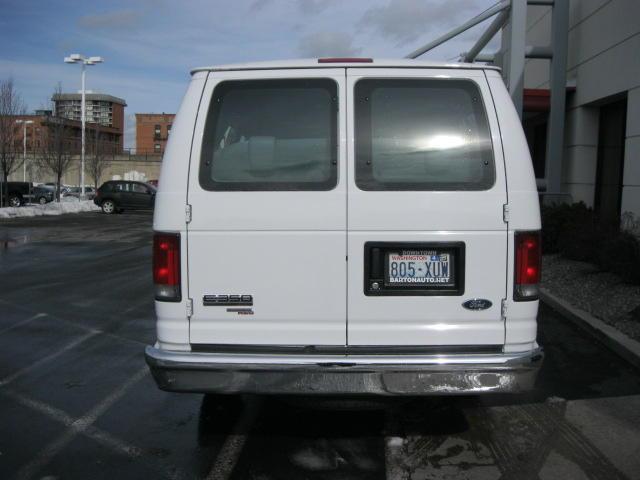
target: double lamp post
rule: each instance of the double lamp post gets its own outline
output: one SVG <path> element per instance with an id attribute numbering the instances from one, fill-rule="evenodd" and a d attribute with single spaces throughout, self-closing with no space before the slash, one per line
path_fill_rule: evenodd
<path id="1" fill-rule="evenodd" d="M 94 65 L 103 62 L 102 57 L 95 56 L 91 57 L 85 57 L 79 54 L 73 54 L 64 58 L 64 63 L 79 63 L 81 66 L 81 174 L 80 178 L 81 192 L 81 198 L 85 198 L 85 178 L 84 174 L 85 166 L 85 134 L 86 112 L 85 74 L 86 66 Z"/>
<path id="2" fill-rule="evenodd" d="M 26 182 L 26 162 L 27 140 L 27 125 L 35 123 L 31 120 L 24 120 L 21 119 L 14 121 L 18 124 L 23 124 L 23 182 Z"/>

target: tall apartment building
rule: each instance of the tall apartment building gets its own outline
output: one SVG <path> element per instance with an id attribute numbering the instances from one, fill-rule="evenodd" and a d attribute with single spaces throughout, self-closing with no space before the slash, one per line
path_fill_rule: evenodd
<path id="1" fill-rule="evenodd" d="M 120 151 L 123 147 L 124 115 L 124 109 L 127 105 L 124 99 L 105 94 L 89 93 L 85 93 L 86 108 L 85 119 L 87 123 L 97 124 L 103 127 L 110 127 L 119 132 L 118 140 Z M 55 116 L 77 121 L 82 121 L 81 108 L 81 93 L 63 93 L 61 94 L 55 94 L 52 98 L 55 106 L 54 108 Z"/>
<path id="2" fill-rule="evenodd" d="M 144 155 L 163 154 L 171 129 L 175 114 L 161 113 L 162 114 L 150 113 L 136 113 L 136 153 Z"/>

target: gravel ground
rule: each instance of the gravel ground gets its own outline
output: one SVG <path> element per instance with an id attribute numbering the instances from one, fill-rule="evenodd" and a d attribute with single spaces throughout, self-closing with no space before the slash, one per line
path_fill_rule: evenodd
<path id="1" fill-rule="evenodd" d="M 597 267 L 589 263 L 569 260 L 557 255 L 544 255 L 542 262 L 542 286 L 576 307 L 586 311 L 634 339 L 640 341 L 640 286 L 625 283 L 615 274 L 600 271 Z"/>

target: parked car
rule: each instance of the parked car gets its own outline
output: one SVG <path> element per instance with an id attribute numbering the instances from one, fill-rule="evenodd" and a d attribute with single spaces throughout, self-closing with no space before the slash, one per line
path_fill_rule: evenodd
<path id="1" fill-rule="evenodd" d="M 8 189 L 8 206 L 14 207 L 18 207 L 24 204 L 29 198 L 31 188 L 31 184 L 28 182 L 18 182 L 10 181 L 8 182 L 0 181 L 0 192 L 2 195 L 2 202 L 5 202 Z"/>
<path id="2" fill-rule="evenodd" d="M 497 68 L 476 64 L 437 64 L 413 60 L 323 59 L 199 68 L 194 71 L 165 150 L 154 217 L 153 266 L 158 342 L 146 348 L 146 358 L 158 386 L 163 390 L 207 393 L 432 395 L 527 391 L 532 388 L 544 355 L 536 340 L 540 262 L 540 217 L 534 173 L 521 123 Z"/>
<path id="3" fill-rule="evenodd" d="M 37 186 L 32 188 L 31 197 L 31 201 L 34 203 L 38 203 L 42 205 L 51 202 L 55 199 L 55 190 L 44 186 Z"/>
<path id="4" fill-rule="evenodd" d="M 81 194 L 81 187 L 69 187 L 63 194 L 64 197 L 80 198 Z M 93 199 L 96 193 L 94 187 L 85 186 L 85 198 L 89 200 Z"/>
<path id="5" fill-rule="evenodd" d="M 66 185 L 61 185 L 60 190 L 60 196 L 62 197 L 72 188 Z M 53 192 L 57 191 L 57 184 L 54 182 L 48 182 L 41 185 L 48 188 L 51 188 L 55 191 Z"/>
<path id="6" fill-rule="evenodd" d="M 152 209 L 154 205 L 156 190 L 153 186 L 141 182 L 118 180 L 104 182 L 98 189 L 94 198 L 94 203 L 102 208 L 103 212 L 108 214 L 119 213 L 126 209 Z"/>

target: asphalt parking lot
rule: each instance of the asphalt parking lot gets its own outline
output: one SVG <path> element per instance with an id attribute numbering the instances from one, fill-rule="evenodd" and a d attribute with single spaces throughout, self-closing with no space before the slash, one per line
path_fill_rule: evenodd
<path id="1" fill-rule="evenodd" d="M 240 479 L 507 479 L 511 478 L 640 479 L 640 372 L 546 308 L 540 314 L 540 341 L 546 348 L 546 358 L 535 393 L 524 396 L 413 399 L 407 403 L 392 402 L 377 410 L 304 399 L 258 398 L 224 399 L 158 391 L 142 358 L 144 346 L 155 341 L 150 263 L 151 217 L 147 212 L 108 216 L 93 212 L 81 214 L 8 220 L 0 223 L 0 479 L 97 479 L 101 478 Z"/>

